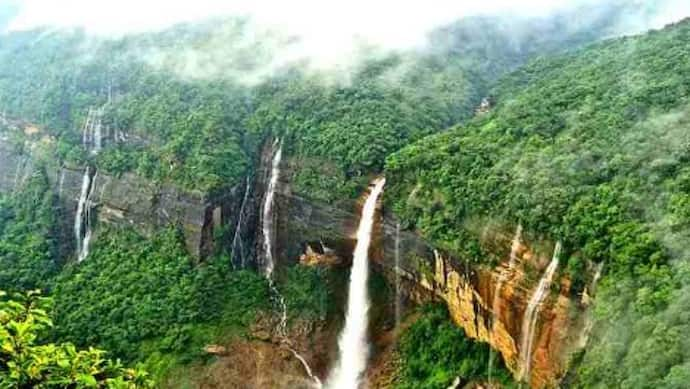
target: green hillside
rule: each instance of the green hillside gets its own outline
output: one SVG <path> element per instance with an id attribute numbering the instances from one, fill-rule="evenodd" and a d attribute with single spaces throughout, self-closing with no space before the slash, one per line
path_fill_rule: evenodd
<path id="1" fill-rule="evenodd" d="M 470 123 L 412 144 L 387 159 L 388 200 L 407 226 L 417 228 L 430 240 L 467 260 L 485 263 L 492 259 L 479 242 L 478 226 L 489 222 L 507 225 L 522 224 L 527 230 L 564 243 L 567 261 L 560 271 L 568 273 L 580 289 L 584 284 L 586 260 L 605 263 L 605 276 L 597 298 L 595 335 L 578 368 L 573 387 L 681 387 L 690 357 L 687 341 L 688 322 L 681 317 L 689 308 L 684 289 L 688 282 L 690 191 L 690 100 L 690 19 L 642 36 L 610 40 L 564 56 L 538 59 L 502 80 L 491 94 L 496 104 L 489 113 L 477 116 Z"/>

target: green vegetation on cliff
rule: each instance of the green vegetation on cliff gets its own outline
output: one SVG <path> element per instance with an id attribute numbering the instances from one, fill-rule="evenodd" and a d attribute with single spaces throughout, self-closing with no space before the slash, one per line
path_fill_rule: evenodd
<path id="1" fill-rule="evenodd" d="M 448 388 L 458 376 L 462 385 L 474 381 L 483 382 L 487 380 L 487 370 L 488 358 L 493 357 L 497 359 L 494 363 L 492 374 L 492 382 L 499 383 L 505 388 L 511 387 L 512 383 L 511 373 L 505 368 L 499 353 L 490 354 L 490 347 L 484 343 L 479 343 L 466 337 L 462 329 L 458 328 L 451 320 L 446 307 L 439 304 L 432 304 L 421 307 L 420 317 L 403 334 L 399 345 L 401 360 L 400 376 L 396 383 L 396 388 L 405 389 Z"/>
<path id="2" fill-rule="evenodd" d="M 605 262 L 605 274 L 596 303 L 596 325 L 593 339 L 578 368 L 574 387 L 676 387 L 690 358 L 684 334 L 688 332 L 688 321 L 680 317 L 690 309 L 683 288 L 690 281 L 687 262 L 690 257 L 688 242 L 690 135 L 690 20 L 640 36 L 610 40 L 561 57 L 539 59 L 505 78 L 494 90 L 495 108 L 465 125 L 425 139 L 400 151 L 386 160 L 387 198 L 407 226 L 418 228 L 431 241 L 464 259 L 482 262 L 493 256 L 479 244 L 480 225 L 491 222 L 510 227 L 520 222 L 527 231 L 563 241 L 566 250 L 567 270 L 579 289 L 591 274 L 585 273 L 584 261 Z"/>
<path id="3" fill-rule="evenodd" d="M 174 230 L 164 231 L 147 240 L 130 231 L 100 230 L 101 237 L 95 245 L 87 261 L 77 265 L 68 265 L 56 280 L 53 292 L 55 296 L 57 317 L 55 332 L 57 338 L 71 341 L 78 345 L 99 345 L 128 361 L 154 359 L 165 355 L 166 360 L 175 357 L 181 362 L 188 362 L 201 356 L 203 346 L 223 336 L 244 334 L 260 309 L 269 309 L 268 286 L 263 276 L 250 271 L 230 271 L 228 258 L 209 259 L 205 264 L 195 266 Z"/>
<path id="4" fill-rule="evenodd" d="M 56 155 L 69 163 L 91 163 L 114 174 L 133 170 L 151 179 L 173 181 L 189 189 L 212 191 L 230 187 L 249 171 L 259 145 L 267 134 L 285 137 L 298 168 L 295 179 L 298 192 L 326 200 L 353 198 L 362 185 L 362 176 L 381 171 L 387 155 L 428 134 L 470 118 L 492 81 L 534 56 L 575 47 L 611 33 L 621 9 L 603 7 L 608 10 L 580 10 L 588 21 L 566 30 L 568 16 L 514 20 L 486 17 L 466 18 L 431 33 L 429 48 L 394 52 L 372 50 L 358 66 L 345 69 L 338 76 L 302 71 L 299 64 L 265 74 L 264 65 L 273 62 L 292 38 L 272 33 L 254 35 L 251 23 L 241 19 L 225 19 L 176 26 L 161 32 L 130 35 L 115 39 L 97 38 L 78 30 L 60 31 L 45 29 L 4 34 L 0 42 L 0 111 L 11 117 L 37 123 L 56 139 Z M 106 149 L 95 157 L 82 148 L 82 133 L 89 111 L 102 108 Z"/>
<path id="5" fill-rule="evenodd" d="M 98 166 L 113 173 L 132 170 L 156 180 L 171 180 L 187 188 L 207 191 L 229 186 L 239 181 L 249 166 L 250 153 L 244 150 L 243 143 L 250 141 L 251 135 L 245 134 L 243 123 L 247 113 L 245 89 L 227 82 L 210 82 L 183 80 L 168 72 L 161 72 L 137 56 L 138 50 L 151 50 L 149 39 L 156 39 L 158 45 L 172 44 L 180 38 L 173 35 L 123 38 L 119 40 L 99 40 L 79 32 L 55 32 L 38 30 L 5 35 L 0 42 L 0 107 L 8 116 L 34 122 L 45 127 L 45 131 L 57 139 L 56 156 L 71 163 L 82 163 L 91 158 L 82 147 L 82 132 L 89 110 L 103 108 L 104 139 L 125 138 L 123 143 L 106 149 L 95 161 Z"/>

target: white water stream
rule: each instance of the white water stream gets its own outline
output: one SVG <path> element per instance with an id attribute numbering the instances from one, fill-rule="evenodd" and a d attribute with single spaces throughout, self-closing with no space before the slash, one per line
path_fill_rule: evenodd
<path id="1" fill-rule="evenodd" d="M 307 362 L 295 349 L 291 347 L 287 335 L 287 305 L 284 298 L 275 285 L 273 278 L 273 272 L 275 267 L 273 255 L 273 241 L 274 237 L 273 214 L 273 209 L 275 193 L 280 173 L 280 165 L 282 157 L 282 142 L 276 139 L 273 145 L 274 154 L 273 154 L 270 173 L 263 205 L 262 220 L 262 228 L 264 255 L 264 272 L 269 283 L 269 287 L 276 301 L 280 311 L 280 320 L 277 329 L 277 333 L 282 339 L 283 343 L 288 349 L 301 363 L 307 374 L 314 383 L 314 387 L 321 388 L 322 384 L 318 377 L 314 375 L 311 368 Z M 233 249 L 238 236 L 243 211 L 241 208 L 238 223 L 233 241 Z M 249 180 L 248 178 L 244 201 L 241 207 L 243 209 L 249 192 Z"/>
<path id="2" fill-rule="evenodd" d="M 89 166 L 84 173 L 80 195 L 78 202 L 77 211 L 75 216 L 74 229 L 77 246 L 77 261 L 82 262 L 89 255 L 89 246 L 92 234 L 91 221 L 91 196 L 97 176 L 95 173 L 92 179 Z"/>
<path id="3" fill-rule="evenodd" d="M 520 246 L 522 233 L 522 226 L 518 225 L 513 239 L 511 245 L 509 256 L 509 260 L 507 269 L 501 273 L 495 287 L 492 305 L 492 316 L 491 323 L 492 329 L 493 331 L 497 321 L 497 315 L 499 310 L 500 294 L 502 287 L 512 272 L 517 260 L 517 252 Z M 488 382 L 490 383 L 492 379 L 492 372 L 494 356 L 494 348 L 490 346 L 490 352 L 488 364 Z M 490 331 L 488 336 L 491 336 L 492 331 Z"/>
<path id="4" fill-rule="evenodd" d="M 536 290 L 530 299 L 525 313 L 523 317 L 521 336 L 521 345 L 519 350 L 520 356 L 520 370 L 519 375 L 520 379 L 525 379 L 529 380 L 530 371 L 531 367 L 532 351 L 534 344 L 538 317 L 542 303 L 550 289 L 553 277 L 558 267 L 561 248 L 561 243 L 557 241 L 554 251 L 552 259 L 541 279 Z"/>
<path id="5" fill-rule="evenodd" d="M 280 165 L 282 157 L 282 145 L 277 138 L 273 144 L 273 148 L 277 148 L 273 155 L 270 174 L 263 206 L 262 219 L 263 244 L 265 261 L 264 266 L 264 270 L 267 277 L 271 279 L 274 267 L 272 239 L 273 241 L 273 207 L 275 191 L 280 173 Z"/>
<path id="6" fill-rule="evenodd" d="M 369 259 L 368 254 L 376 209 L 377 201 L 383 190 L 385 179 L 375 180 L 373 189 L 365 201 L 357 233 L 357 241 L 354 253 L 350 279 L 349 293 L 345 327 L 339 338 L 339 359 L 329 378 L 328 387 L 335 389 L 354 389 L 359 388 L 365 371 L 369 354 L 369 346 L 367 337 L 369 300 L 367 289 Z"/>
<path id="7" fill-rule="evenodd" d="M 239 211 L 238 218 L 232 242 L 232 262 L 234 268 L 236 263 L 240 264 L 242 269 L 246 267 L 244 248 L 242 244 L 241 232 L 244 222 L 243 222 L 246 205 L 248 200 L 251 187 L 251 183 L 250 176 L 247 174 L 245 186 L 245 190 L 241 206 Z M 239 262 L 237 261 L 239 256 Z"/>

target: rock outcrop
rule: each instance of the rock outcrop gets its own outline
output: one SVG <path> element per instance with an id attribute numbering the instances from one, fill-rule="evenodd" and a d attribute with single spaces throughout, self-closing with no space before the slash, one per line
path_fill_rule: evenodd
<path id="1" fill-rule="evenodd" d="M 408 299 L 419 302 L 438 299 L 446 302 L 452 319 L 462 328 L 469 337 L 488 343 L 502 355 L 508 368 L 518 377 L 520 373 L 520 357 L 527 350 L 520 350 L 525 311 L 543 272 L 550 262 L 554 243 L 524 236 L 516 245 L 510 231 L 497 231 L 485 233 L 482 239 L 504 260 L 495 267 L 469 263 L 427 246 L 412 232 L 402 232 L 397 236 L 396 221 L 388 214 L 383 224 L 384 237 L 381 251 L 375 254 L 379 266 L 392 282 L 397 278 L 405 285 L 402 289 Z M 571 355 L 582 346 L 585 312 L 587 308 L 586 299 L 573 295 L 569 279 L 565 276 L 558 277 L 558 273 L 538 310 L 534 343 L 532 349 L 530 376 L 522 378 L 534 388 L 549 388 L 557 386 L 558 381 L 565 375 Z M 398 238 L 398 267 L 395 266 L 395 244 Z M 509 262 L 511 248 L 514 252 L 514 262 Z"/>

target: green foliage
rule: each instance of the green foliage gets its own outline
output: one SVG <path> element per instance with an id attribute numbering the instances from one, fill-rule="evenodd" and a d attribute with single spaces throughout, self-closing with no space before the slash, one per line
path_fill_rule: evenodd
<path id="1" fill-rule="evenodd" d="M 129 140 L 124 148 L 110 140 L 103 154 L 96 159 L 97 166 L 113 173 L 136 170 L 158 180 L 171 180 L 187 188 L 211 191 L 226 187 L 238 182 L 247 169 L 250 155 L 242 147 L 246 140 L 243 123 L 247 115 L 245 103 L 246 89 L 224 82 L 200 82 L 183 80 L 171 74 L 159 71 L 131 54 L 145 49 L 149 43 L 144 37 L 113 40 L 92 39 L 81 32 L 52 32 L 39 30 L 5 35 L 0 43 L 0 104 L 8 115 L 44 125 L 47 133 L 57 137 L 56 155 L 72 163 L 82 163 L 89 158 L 81 149 L 81 133 L 89 109 L 104 107 L 103 128 L 126 134 Z M 176 38 L 160 36 L 159 44 L 179 43 Z"/>
<path id="2" fill-rule="evenodd" d="M 585 261 L 605 262 L 605 278 L 597 297 L 597 325 L 600 331 L 583 358 L 576 387 L 619 387 L 646 388 L 659 387 L 678 376 L 678 367 L 686 364 L 690 356 L 669 346 L 686 329 L 688 321 L 678 315 L 690 309 L 680 290 L 690 279 L 682 264 L 689 258 L 687 212 L 690 105 L 687 98 L 690 87 L 690 20 L 645 35 L 611 40 L 563 56 L 536 60 L 500 82 L 493 93 L 496 104 L 493 110 L 445 133 L 428 137 L 401 150 L 386 160 L 387 200 L 407 226 L 418 228 L 431 241 L 465 259 L 487 264 L 491 248 L 480 246 L 474 221 L 489 218 L 511 226 L 520 223 L 530 232 L 564 242 L 567 270 L 578 293 L 590 278 Z"/>
<path id="3" fill-rule="evenodd" d="M 302 266 L 293 266 L 286 269 L 284 276 L 279 286 L 282 295 L 285 299 L 290 317 L 296 317 L 310 319 L 325 320 L 328 314 L 332 312 L 335 307 L 334 298 L 332 288 L 332 277 L 331 270 L 327 268 Z"/>
<path id="4" fill-rule="evenodd" d="M 145 372 L 137 369 L 123 368 L 119 361 L 113 361 L 105 358 L 105 352 L 97 349 L 78 350 L 70 343 L 52 344 L 41 344 L 38 340 L 53 324 L 48 315 L 53 301 L 35 292 L 14 295 L 9 300 L 5 292 L 0 291 L 0 386 L 10 388 L 64 388 L 69 387 L 92 388 L 145 388 L 154 387 L 148 379 Z"/>
<path id="5" fill-rule="evenodd" d="M 54 212 L 54 200 L 53 195 L 49 188 L 45 173 L 40 169 L 30 171 L 25 183 L 19 187 L 14 193 L 4 196 L 0 195 L 0 285 L 7 290 L 15 290 L 30 289 L 47 286 L 47 282 L 59 269 L 56 263 L 57 255 L 55 236 L 57 222 Z"/>
<path id="6" fill-rule="evenodd" d="M 128 230 L 103 230 L 87 261 L 77 265 L 68 265 L 55 282 L 56 310 L 58 316 L 55 332 L 58 338 L 72 341 L 79 345 L 92 344 L 109 349 L 116 355 L 127 360 L 142 360 L 152 353 L 161 352 L 178 355 L 181 361 L 188 361 L 199 355 L 204 342 L 212 341 L 214 333 L 211 323 L 234 329 L 246 328 L 254 319 L 257 310 L 267 307 L 268 295 L 266 282 L 261 276 L 249 271 L 229 272 L 229 261 L 219 258 L 195 268 L 174 230 L 168 230 L 156 235 L 149 241 Z"/>
<path id="7" fill-rule="evenodd" d="M 447 388 L 456 377 L 460 377 L 463 384 L 477 379 L 481 381 L 487 379 L 487 368 L 490 351 L 488 344 L 478 343 L 469 339 L 464 335 L 463 330 L 455 325 L 450 319 L 447 309 L 444 305 L 435 304 L 421 307 L 421 316 L 403 334 L 399 345 L 402 362 L 400 374 L 396 388 Z M 494 357 L 500 360 L 494 361 L 494 369 L 491 379 L 501 383 L 506 387 L 511 387 L 511 374 L 505 367 L 498 353 L 494 353 Z"/>

